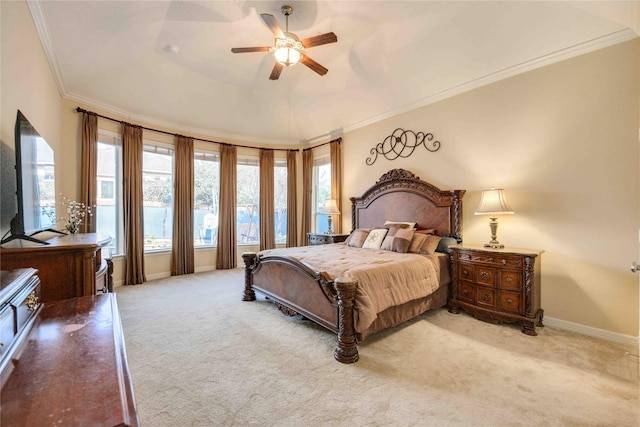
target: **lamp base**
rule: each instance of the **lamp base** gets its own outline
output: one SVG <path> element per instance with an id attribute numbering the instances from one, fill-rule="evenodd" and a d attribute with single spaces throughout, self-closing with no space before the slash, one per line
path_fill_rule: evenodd
<path id="1" fill-rule="evenodd" d="M 498 243 L 490 243 L 492 242 L 484 244 L 485 249 L 486 248 L 497 249 L 502 249 L 505 247 L 504 244 Z"/>

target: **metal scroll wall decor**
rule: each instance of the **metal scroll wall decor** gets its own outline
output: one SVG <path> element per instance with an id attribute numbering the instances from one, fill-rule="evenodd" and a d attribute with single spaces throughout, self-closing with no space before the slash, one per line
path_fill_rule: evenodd
<path id="1" fill-rule="evenodd" d="M 400 157 L 405 158 L 410 157 L 418 146 L 423 145 L 425 149 L 431 152 L 438 151 L 441 145 L 440 141 L 434 140 L 434 134 L 422 132 L 417 133 L 410 130 L 404 130 L 398 127 L 392 134 L 388 136 L 380 143 L 370 150 L 371 156 L 366 159 L 366 164 L 371 165 L 377 160 L 378 155 L 382 155 L 389 160 L 394 160 Z"/>

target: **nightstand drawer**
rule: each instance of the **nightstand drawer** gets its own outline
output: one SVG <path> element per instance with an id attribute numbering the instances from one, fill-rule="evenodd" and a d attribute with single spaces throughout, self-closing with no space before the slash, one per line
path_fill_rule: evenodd
<path id="1" fill-rule="evenodd" d="M 459 264 L 458 269 L 458 275 L 460 280 L 463 280 L 470 281 L 474 280 L 474 269 L 472 265 L 464 264 Z"/>
<path id="2" fill-rule="evenodd" d="M 518 256 L 513 256 L 502 254 L 487 253 L 486 251 L 469 251 L 461 250 L 459 254 L 459 259 L 462 261 L 471 261 L 475 263 L 479 263 L 501 267 L 521 268 L 523 267 L 522 258 Z"/>
<path id="3" fill-rule="evenodd" d="M 496 291 L 491 288 L 481 287 L 477 287 L 476 290 L 475 301 L 478 306 L 492 307 L 496 307 Z"/>
<path id="4" fill-rule="evenodd" d="M 475 281 L 480 285 L 494 287 L 496 284 L 496 269 L 480 266 L 476 268 L 476 274 Z"/>
<path id="5" fill-rule="evenodd" d="M 474 293 L 475 287 L 467 283 L 460 283 L 459 287 L 460 287 L 458 296 L 460 300 L 466 301 L 472 303 L 474 302 Z"/>
<path id="6" fill-rule="evenodd" d="M 499 287 L 503 289 L 515 290 L 517 291 L 522 290 L 522 286 L 521 273 L 514 271 L 501 271 L 500 274 Z"/>
<path id="7" fill-rule="evenodd" d="M 522 314 L 521 294 L 514 292 L 501 292 L 498 301 L 500 311 L 501 310 Z"/>
<path id="8" fill-rule="evenodd" d="M 341 243 L 345 241 L 349 235 L 345 235 L 313 233 L 308 233 L 308 245 L 320 245 L 337 243 Z"/>

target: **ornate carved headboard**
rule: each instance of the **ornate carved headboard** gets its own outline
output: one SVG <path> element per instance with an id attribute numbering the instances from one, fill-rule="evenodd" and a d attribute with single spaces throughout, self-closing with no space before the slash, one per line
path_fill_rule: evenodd
<path id="1" fill-rule="evenodd" d="M 387 221 L 415 221 L 419 229 L 435 229 L 437 234 L 441 236 L 450 235 L 461 238 L 462 229 L 462 200 L 465 190 L 441 190 L 433 185 L 422 180 L 411 172 L 403 169 L 393 169 L 381 176 L 379 180 L 360 197 L 351 197 L 352 209 L 352 229 L 363 228 L 380 227 Z"/>

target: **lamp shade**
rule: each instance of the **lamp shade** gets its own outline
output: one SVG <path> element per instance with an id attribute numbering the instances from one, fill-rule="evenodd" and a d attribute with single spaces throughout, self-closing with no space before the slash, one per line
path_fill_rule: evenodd
<path id="1" fill-rule="evenodd" d="M 476 215 L 485 214 L 491 215 L 502 214 L 513 214 L 514 212 L 507 204 L 505 199 L 504 190 L 502 189 L 490 189 L 482 192 L 480 203 L 475 212 Z"/>
<path id="2" fill-rule="evenodd" d="M 340 214 L 340 211 L 338 210 L 337 203 L 335 199 L 326 199 L 324 203 L 324 205 L 322 211 L 323 214 Z"/>

